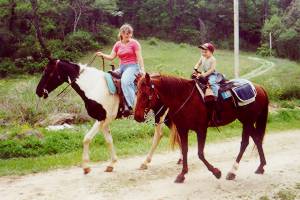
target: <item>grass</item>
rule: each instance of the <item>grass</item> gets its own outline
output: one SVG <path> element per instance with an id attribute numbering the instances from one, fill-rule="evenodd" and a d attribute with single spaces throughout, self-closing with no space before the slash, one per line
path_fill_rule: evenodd
<path id="1" fill-rule="evenodd" d="M 262 196 L 258 199 L 261 200 L 290 200 L 294 200 L 298 199 L 300 194 L 299 187 L 299 183 L 297 183 L 295 187 L 295 188 L 290 187 L 282 189 L 280 189 L 271 197 L 270 197 L 267 195 Z"/>
<path id="2" fill-rule="evenodd" d="M 53 92 L 47 100 L 43 100 L 37 108 L 37 98 L 35 94 L 35 88 L 39 79 L 39 75 L 35 76 L 21 76 L 4 79 L 0 79 L 0 119 L 7 125 L 0 125 L 0 134 L 8 134 L 13 136 L 28 129 L 37 129 L 45 135 L 44 142 L 51 146 L 56 146 L 57 150 L 48 151 L 42 156 L 35 157 L 35 153 L 43 150 L 31 148 L 32 157 L 22 158 L 0 159 L 0 176 L 9 175 L 18 175 L 49 170 L 56 168 L 67 167 L 80 164 L 81 160 L 82 149 L 81 142 L 85 134 L 92 125 L 92 122 L 75 126 L 75 128 L 70 130 L 64 130 L 56 133 L 52 131 L 48 131 L 43 127 L 36 127 L 35 123 L 51 114 L 63 112 L 87 114 L 86 113 L 83 103 L 79 97 L 72 91 L 60 100 L 54 100 L 53 98 L 62 88 L 62 87 Z M 281 107 L 269 116 L 268 130 L 273 132 L 290 129 L 300 129 L 300 112 L 299 108 L 300 104 L 299 100 L 291 99 L 283 100 L 279 98 L 287 88 L 292 88 L 296 85 L 300 85 L 300 68 L 298 63 L 282 59 L 270 58 L 271 61 L 275 63 L 275 67 L 266 74 L 259 76 L 252 80 L 263 85 L 268 91 L 271 96 L 272 102 Z M 199 51 L 196 47 L 185 44 L 176 44 L 153 39 L 140 41 L 143 48 L 143 55 L 147 72 L 161 72 L 165 74 L 179 75 L 188 78 L 192 72 L 192 68 L 199 58 Z M 135 155 L 144 154 L 149 150 L 154 129 L 153 125 L 150 123 L 139 124 L 132 120 L 120 120 L 112 122 L 111 130 L 116 148 L 119 157 L 125 157 Z M 222 133 L 218 133 L 215 129 L 209 129 L 208 138 L 208 142 L 213 142 L 239 136 L 241 132 L 241 126 L 237 121 L 228 126 L 220 128 Z M 218 71 L 226 74 L 228 78 L 233 77 L 233 52 L 225 50 L 217 50 L 216 54 Z M 91 160 L 95 162 L 107 160 L 109 157 L 105 142 L 102 135 L 98 134 L 93 141 L 90 148 Z M 261 64 L 247 57 L 256 55 L 243 51 L 240 58 L 242 75 L 260 66 Z M 71 134 L 71 140 L 66 139 L 67 144 L 73 143 L 70 151 L 66 150 L 60 151 L 64 145 L 63 141 L 57 142 L 47 139 L 56 134 L 60 136 L 66 135 L 67 139 Z M 159 152 L 168 150 L 168 138 L 164 136 L 158 149 Z M 81 63 L 88 63 L 93 56 L 91 52 L 81 59 Z M 190 134 L 190 145 L 196 144 L 195 134 Z M 99 68 L 102 60 L 96 59 L 92 66 Z M 110 52 L 110 47 L 104 47 L 103 52 Z M 168 136 L 168 130 L 164 127 L 164 135 Z M 22 142 L 12 138 L 17 143 Z M 106 66 L 110 65 L 107 61 Z"/>
<path id="3" fill-rule="evenodd" d="M 193 67 L 200 57 L 200 52 L 197 47 L 186 44 L 181 44 L 179 45 L 174 43 L 161 41 L 157 40 L 156 45 L 151 45 L 151 41 L 150 43 L 149 40 L 141 40 L 142 51 L 145 64 L 146 72 L 160 72 L 166 74 L 179 75 L 188 78 L 193 70 Z M 215 56 L 217 60 L 217 65 L 218 71 L 222 72 L 229 78 L 233 78 L 233 52 L 226 50 L 217 50 Z M 244 74 L 260 66 L 260 64 L 248 58 L 250 56 L 256 56 L 252 53 L 242 53 L 240 61 L 241 63 L 241 74 Z M 92 52 L 81 59 L 81 63 L 89 63 L 89 62 L 93 56 Z M 92 64 L 92 66 L 102 69 L 102 61 L 98 58 Z M 110 53 L 112 47 L 105 47 L 102 51 L 106 53 Z M 107 67 L 111 63 L 106 62 Z M 115 62 L 116 66 L 119 63 Z"/>
<path id="4" fill-rule="evenodd" d="M 151 123 L 144 123 L 140 124 L 132 120 L 117 120 L 112 123 L 111 130 L 113 137 L 116 150 L 119 157 L 126 157 L 134 155 L 143 155 L 150 149 L 154 128 Z M 4 159 L 0 160 L 0 176 L 11 175 L 20 175 L 71 166 L 79 166 L 81 162 L 82 148 L 80 145 L 78 148 L 71 152 L 36 157 L 24 158 Z M 300 129 L 300 124 L 298 123 L 300 119 L 300 111 L 297 113 L 284 115 L 280 113 L 270 115 L 268 126 L 268 132 L 276 132 L 289 129 Z M 207 141 L 208 143 L 230 139 L 234 137 L 240 137 L 241 133 L 241 124 L 237 121 L 225 127 L 220 127 L 221 134 L 214 128 L 209 128 Z M 105 143 L 103 136 L 97 133 L 90 147 L 91 161 L 95 162 L 104 161 L 110 158 Z M 65 133 L 76 135 L 77 143 L 81 143 L 85 132 L 86 133 L 93 124 L 89 123 L 88 124 L 76 125 L 74 129 L 62 131 Z M 164 135 L 158 148 L 157 152 L 161 152 L 169 150 L 168 141 L 168 129 L 164 127 Z M 190 145 L 196 144 L 196 139 L 195 134 L 191 131 L 189 138 Z M 23 128 L 15 128 L 12 134 L 17 132 Z M 44 133 L 47 132 L 43 127 L 39 130 Z"/>

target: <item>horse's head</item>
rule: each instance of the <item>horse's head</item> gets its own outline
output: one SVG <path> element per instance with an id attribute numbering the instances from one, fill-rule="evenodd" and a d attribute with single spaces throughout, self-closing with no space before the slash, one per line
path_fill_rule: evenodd
<path id="1" fill-rule="evenodd" d="M 143 76 L 139 75 L 136 79 L 137 89 L 137 102 L 135 108 L 134 119 L 139 122 L 141 122 L 145 121 L 145 116 L 149 111 L 151 109 L 156 105 L 158 98 L 158 94 L 153 81 L 148 73 L 147 73 Z"/>
<path id="2" fill-rule="evenodd" d="M 61 72 L 60 65 L 60 61 L 56 59 L 51 59 L 45 67 L 43 74 L 40 80 L 36 89 L 36 94 L 40 97 L 42 97 L 47 98 L 49 93 L 55 89 L 66 81 Z"/>

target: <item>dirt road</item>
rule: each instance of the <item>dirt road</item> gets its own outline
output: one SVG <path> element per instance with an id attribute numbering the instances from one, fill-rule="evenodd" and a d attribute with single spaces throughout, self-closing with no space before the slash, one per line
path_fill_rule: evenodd
<path id="1" fill-rule="evenodd" d="M 248 148 L 244 158 L 241 163 L 236 180 L 232 181 L 225 180 L 226 174 L 233 164 L 234 157 L 238 152 L 240 140 L 239 138 L 232 139 L 218 143 L 208 144 L 205 149 L 207 158 L 213 164 L 221 169 L 223 174 L 220 180 L 216 179 L 204 166 L 197 157 L 196 148 L 190 148 L 189 153 L 189 171 L 183 184 L 177 184 L 173 182 L 181 167 L 175 163 L 178 157 L 178 152 L 168 152 L 163 154 L 155 155 L 151 165 L 148 170 L 143 171 L 137 170 L 144 157 L 142 156 L 119 160 L 117 167 L 113 173 L 107 173 L 103 172 L 107 163 L 95 164 L 92 167 L 92 172 L 86 176 L 82 174 L 82 169 L 78 167 L 74 167 L 67 169 L 62 169 L 18 177 L 0 177 L 0 199 L 73 199 L 140 199 L 215 199 L 258 199 L 262 196 L 266 196 L 272 197 L 277 192 L 285 188 L 295 188 L 295 184 L 300 185 L 300 130 L 272 134 L 267 134 L 264 143 L 267 161 L 266 171 L 264 175 L 256 175 L 254 172 L 258 165 L 258 158 L 256 151 L 252 151 L 252 142 Z M 296 199 L 300 197 L 299 192 Z"/>

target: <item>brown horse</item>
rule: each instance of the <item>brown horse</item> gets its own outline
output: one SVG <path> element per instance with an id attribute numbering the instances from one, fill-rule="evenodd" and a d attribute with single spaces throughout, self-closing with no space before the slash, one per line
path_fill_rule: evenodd
<path id="1" fill-rule="evenodd" d="M 209 125 L 208 114 L 208 110 L 201 96 L 195 87 L 195 81 L 163 75 L 154 77 L 150 77 L 148 73 L 143 77 L 139 78 L 137 85 L 137 102 L 135 112 L 135 119 L 139 122 L 144 121 L 145 114 L 157 101 L 161 101 L 165 106 L 169 108 L 169 117 L 177 128 L 178 133 L 180 137 L 183 160 L 183 167 L 181 172 L 174 181 L 179 183 L 183 182 L 188 171 L 187 159 L 188 145 L 188 130 L 196 131 L 198 144 L 198 154 L 199 158 L 213 174 L 217 178 L 221 178 L 221 171 L 209 163 L 206 159 L 203 152 L 205 144 L 207 129 Z M 223 110 L 219 113 L 222 120 L 217 126 L 225 125 L 230 123 L 237 119 L 242 123 L 243 127 L 242 138 L 240 150 L 232 169 L 227 176 L 228 181 L 234 179 L 240 161 L 245 150 L 249 142 L 249 137 L 252 138 L 258 150 L 260 158 L 260 164 L 256 171 L 257 174 L 263 174 L 266 163 L 262 144 L 265 133 L 268 113 L 268 106 L 269 102 L 267 94 L 261 86 L 255 85 L 257 93 L 255 101 L 242 107 L 236 107 L 232 101 L 226 101 L 221 105 Z"/>

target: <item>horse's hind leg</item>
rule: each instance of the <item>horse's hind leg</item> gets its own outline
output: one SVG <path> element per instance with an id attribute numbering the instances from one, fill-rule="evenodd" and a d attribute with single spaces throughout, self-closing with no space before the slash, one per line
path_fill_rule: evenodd
<path id="1" fill-rule="evenodd" d="M 206 136 L 207 130 L 201 132 L 197 132 L 198 148 L 198 155 L 200 160 L 204 163 L 208 170 L 212 172 L 215 177 L 219 179 L 221 176 L 221 171 L 217 168 L 216 168 L 207 161 L 204 155 L 204 149 L 206 138 Z"/>
<path id="2" fill-rule="evenodd" d="M 257 148 L 260 158 L 260 164 L 256 171 L 254 172 L 257 174 L 263 174 L 264 172 L 264 167 L 266 164 L 265 156 L 264 153 L 262 145 L 262 139 L 259 138 L 261 137 L 257 137 L 253 135 L 252 137 L 255 144 L 256 144 Z"/>
<path id="3" fill-rule="evenodd" d="M 233 180 L 235 179 L 237 170 L 238 170 L 239 164 L 240 161 L 249 143 L 249 139 L 251 128 L 253 132 L 254 130 L 255 129 L 250 127 L 252 126 L 248 126 L 244 124 L 243 127 L 242 138 L 241 143 L 240 150 L 235 162 L 232 167 L 232 168 L 228 173 L 226 177 L 227 180 Z"/>
<path id="4" fill-rule="evenodd" d="M 117 161 L 117 158 L 113 143 L 113 139 L 109 129 L 108 123 L 104 123 L 106 124 L 103 124 L 102 129 L 103 133 L 106 143 L 107 143 L 111 158 L 111 162 L 110 163 L 107 167 L 105 171 L 106 172 L 112 172 L 114 167 L 114 165 Z"/>
<path id="5" fill-rule="evenodd" d="M 100 121 L 96 121 L 92 127 L 89 131 L 85 136 L 83 142 L 83 148 L 82 165 L 84 172 L 84 174 L 88 174 L 91 170 L 89 166 L 89 145 L 91 141 L 98 131 L 99 131 L 101 123 Z"/>

